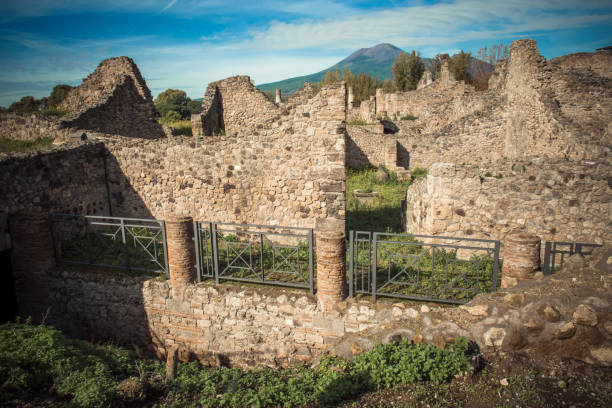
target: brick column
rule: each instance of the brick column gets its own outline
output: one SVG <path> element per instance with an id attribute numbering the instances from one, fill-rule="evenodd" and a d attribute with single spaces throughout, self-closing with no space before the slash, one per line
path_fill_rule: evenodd
<path id="1" fill-rule="evenodd" d="M 320 307 L 326 312 L 333 310 L 334 306 L 339 302 L 346 298 L 347 294 L 346 267 L 346 249 L 344 225 L 344 221 L 331 219 L 329 220 L 318 220 L 316 228 L 317 274 L 317 296 Z"/>
<path id="2" fill-rule="evenodd" d="M 47 272 L 55 266 L 55 262 L 52 237 L 47 214 L 38 212 L 36 213 L 19 213 L 9 217 L 9 228 L 12 244 L 11 261 L 19 313 L 22 318 L 31 317 L 34 323 L 39 323 L 42 319 L 48 305 L 48 297 Z"/>
<path id="3" fill-rule="evenodd" d="M 193 284 L 196 279 L 195 245 L 193 238 L 193 219 L 190 217 L 171 217 L 165 221 L 170 281 L 174 297 L 182 297 L 185 288 L 189 285 Z"/>
<path id="4" fill-rule="evenodd" d="M 540 268 L 540 237 L 526 232 L 517 231 L 509 233 L 506 237 L 504 243 L 504 258 L 501 287 L 504 288 L 515 285 L 520 280 L 532 279 L 535 272 Z"/>

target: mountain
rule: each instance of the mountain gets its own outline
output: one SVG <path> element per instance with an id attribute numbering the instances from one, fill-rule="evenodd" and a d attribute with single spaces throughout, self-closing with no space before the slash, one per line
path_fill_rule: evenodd
<path id="1" fill-rule="evenodd" d="M 355 74 L 363 73 L 368 74 L 373 77 L 377 77 L 381 80 L 388 78 L 392 78 L 392 68 L 395 58 L 404 50 L 387 43 L 383 43 L 369 48 L 363 48 L 353 53 L 333 66 L 313 74 L 291 78 L 276 82 L 257 85 L 257 88 L 263 91 L 269 90 L 273 91 L 277 88 L 281 89 L 283 93 L 289 93 L 298 89 L 303 86 L 304 82 L 319 82 L 328 70 L 342 70 L 347 69 L 351 71 Z"/>

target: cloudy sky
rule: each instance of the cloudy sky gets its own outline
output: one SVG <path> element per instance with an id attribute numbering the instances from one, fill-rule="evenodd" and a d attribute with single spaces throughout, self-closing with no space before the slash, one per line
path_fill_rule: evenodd
<path id="1" fill-rule="evenodd" d="M 239 74 L 247 74 L 258 84 L 316 72 L 331 66 L 357 49 L 387 42 L 409 51 L 416 48 L 425 57 L 442 52 L 453 53 L 461 49 L 475 52 L 481 47 L 528 37 L 537 39 L 540 51 L 546 58 L 612 45 L 612 2 L 608 0 L 510 0 L 380 1 L 279 0 L 0 0 L 0 106 L 6 106 L 25 95 L 47 96 L 55 84 L 66 83 L 76 85 L 93 70 L 102 59 L 114 56 L 127 55 L 135 60 L 154 95 L 168 88 L 185 89 L 191 98 L 202 97 L 208 82 Z"/>

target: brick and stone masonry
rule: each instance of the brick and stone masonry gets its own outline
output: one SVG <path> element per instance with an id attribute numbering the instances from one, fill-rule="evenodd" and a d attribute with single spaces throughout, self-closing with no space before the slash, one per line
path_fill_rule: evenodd
<path id="1" fill-rule="evenodd" d="M 316 234 L 317 256 L 317 296 L 319 305 L 324 312 L 332 311 L 338 303 L 345 299 L 347 295 L 347 286 L 345 268 L 346 264 L 345 255 L 346 245 L 345 240 L 344 223 L 331 219 L 317 220 Z"/>
<path id="2" fill-rule="evenodd" d="M 195 252 L 193 236 L 193 219 L 190 217 L 184 217 L 174 216 L 168 218 L 165 222 L 167 242 L 168 258 L 168 265 L 173 297 L 182 297 L 186 287 L 194 283 L 196 274 L 195 265 Z"/>
<path id="3" fill-rule="evenodd" d="M 520 280 L 532 279 L 535 272 L 540 268 L 540 237 L 523 231 L 516 231 L 507 235 L 505 239 L 504 261 L 501 287 L 506 288 L 514 285 Z"/>
<path id="4" fill-rule="evenodd" d="M 15 290 L 19 307 L 19 315 L 24 318 L 31 317 L 34 322 L 40 322 L 44 314 L 47 303 L 48 293 L 48 286 L 46 280 L 46 273 L 55 266 L 52 238 L 47 214 L 38 212 L 22 212 L 9 217 L 9 226 L 12 242 L 11 261 L 15 285 Z"/>

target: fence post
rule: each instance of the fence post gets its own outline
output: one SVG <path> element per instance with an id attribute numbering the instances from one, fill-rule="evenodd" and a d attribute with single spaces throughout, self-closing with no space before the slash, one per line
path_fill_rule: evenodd
<path id="1" fill-rule="evenodd" d="M 540 263 L 540 238 L 536 235 L 521 231 L 509 233 L 505 238 L 504 247 L 504 261 L 502 273 L 502 282 L 501 287 L 504 288 L 515 285 L 518 280 L 525 280 L 533 278 L 535 271 L 539 269 Z"/>
<path id="2" fill-rule="evenodd" d="M 349 297 L 352 298 L 354 297 L 354 258 L 354 231 L 350 229 L 349 234 Z"/>
<path id="3" fill-rule="evenodd" d="M 318 219 L 316 227 L 317 275 L 317 296 L 320 307 L 326 312 L 333 310 L 334 306 L 345 298 L 347 290 L 346 271 L 346 247 L 344 225 L 344 220 L 326 219 Z"/>
<path id="4" fill-rule="evenodd" d="M 165 220 L 166 234 L 168 253 L 168 266 L 173 295 L 175 297 L 182 297 L 184 289 L 189 285 L 193 284 L 195 280 L 195 271 L 196 267 L 195 256 L 195 246 L 193 240 L 193 219 L 190 217 L 183 217 L 177 216 Z"/>
<path id="5" fill-rule="evenodd" d="M 46 273 L 55 266 L 55 257 L 53 243 L 53 238 L 50 227 L 48 215 L 39 212 L 33 213 L 19 213 L 9 217 L 9 229 L 12 242 L 11 261 L 19 313 L 24 318 L 31 317 L 34 323 L 40 322 L 47 306 L 48 300 L 48 287 L 46 277 Z"/>

